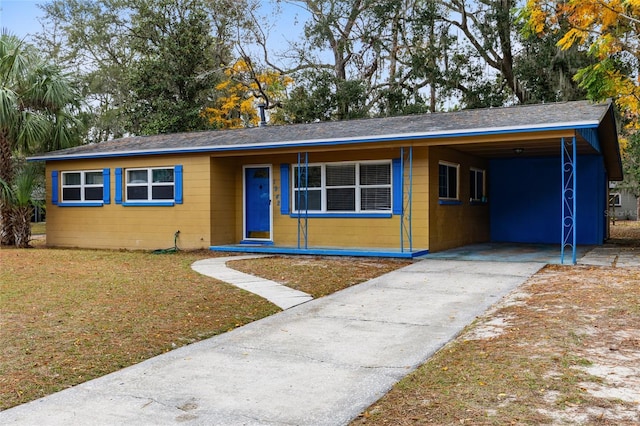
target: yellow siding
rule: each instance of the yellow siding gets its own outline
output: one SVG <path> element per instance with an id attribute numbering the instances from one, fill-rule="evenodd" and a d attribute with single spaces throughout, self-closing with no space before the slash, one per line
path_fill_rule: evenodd
<path id="1" fill-rule="evenodd" d="M 490 240 L 489 225 L 489 208 L 487 204 L 479 205 L 471 205 L 469 184 L 470 176 L 470 167 L 482 169 L 489 173 L 487 160 L 470 156 L 448 148 L 435 147 L 430 149 L 429 175 L 430 181 L 429 187 L 433 195 L 430 200 L 429 221 L 430 235 L 429 248 L 431 252 L 439 251 L 468 244 L 484 242 Z M 439 161 L 445 161 L 460 164 L 459 183 L 459 191 L 460 205 L 440 205 L 438 201 L 438 167 Z"/>
<path id="2" fill-rule="evenodd" d="M 236 237 L 236 233 L 238 226 L 242 227 L 242 216 L 239 223 L 235 211 L 235 201 L 238 193 L 242 194 L 242 182 L 238 185 L 236 181 L 236 170 L 241 167 L 234 158 L 213 158 L 211 161 L 211 211 L 210 215 L 211 227 L 211 245 L 220 245 L 236 243 L 240 239 Z"/>
<path id="3" fill-rule="evenodd" d="M 308 238 L 307 243 L 309 247 L 327 247 L 400 248 L 400 217 L 395 215 L 389 218 L 308 218 Z M 282 154 L 280 155 L 252 156 L 241 158 L 235 170 L 236 200 L 236 227 L 235 240 L 226 243 L 234 243 L 242 240 L 243 234 L 242 165 L 272 165 L 272 185 L 273 200 L 272 204 L 273 224 L 272 236 L 275 245 L 284 246 L 297 246 L 298 238 L 298 219 L 289 215 L 282 215 L 280 210 L 282 198 L 286 196 L 291 198 L 291 193 L 283 194 L 280 187 L 280 164 L 297 164 L 298 160 L 297 154 Z M 428 249 L 428 188 L 427 181 L 428 147 L 414 148 L 413 173 L 413 248 Z M 400 149 L 360 150 L 334 152 L 310 153 L 308 163 L 324 163 L 342 161 L 390 160 L 400 157 Z M 409 171 L 407 166 L 405 174 L 408 180 Z"/>
<path id="4" fill-rule="evenodd" d="M 211 225 L 210 220 L 210 165 L 209 156 L 161 156 L 101 159 L 69 161 L 56 161 L 47 163 L 47 244 L 51 246 L 66 247 L 153 249 L 173 247 L 174 233 L 179 230 L 178 247 L 185 249 L 207 248 L 210 244 Z M 173 166 L 183 164 L 183 186 L 184 204 L 177 204 L 172 207 L 154 207 L 148 206 L 126 207 L 115 203 L 115 169 L 120 168 Z M 51 171 L 97 170 L 95 169 L 111 168 L 111 203 L 100 207 L 66 207 L 51 205 Z"/>
<path id="5" fill-rule="evenodd" d="M 298 219 L 281 213 L 281 202 L 286 197 L 291 198 L 291 193 L 281 193 L 280 164 L 295 165 L 298 161 L 297 153 L 273 153 L 236 156 L 225 154 L 219 156 L 204 154 L 116 158 L 70 161 L 54 161 L 47 164 L 47 178 L 54 169 L 59 171 L 111 169 L 111 204 L 100 207 L 61 207 L 47 204 L 48 242 L 50 246 L 143 249 L 167 248 L 172 246 L 174 233 L 180 229 L 178 246 L 183 249 L 207 248 L 211 245 L 235 244 L 243 240 L 243 166 L 270 165 L 272 172 L 272 210 L 273 218 L 272 237 L 275 245 L 296 247 L 298 240 Z M 413 249 L 435 251 L 489 239 L 489 214 L 487 205 L 473 206 L 469 203 L 469 167 L 488 168 L 487 162 L 451 149 L 419 146 L 413 148 L 411 224 Z M 383 218 L 308 218 L 308 247 L 380 248 L 397 249 L 401 243 L 400 215 Z M 167 207 L 132 207 L 115 204 L 115 168 L 174 166 L 178 164 L 184 165 L 183 182 L 184 204 Z M 309 163 L 325 163 L 341 161 L 391 160 L 400 157 L 400 149 L 384 147 L 379 149 L 342 149 L 331 152 L 313 152 L 309 154 Z M 438 159 L 460 164 L 461 206 L 443 206 L 438 204 Z M 410 169 L 406 163 L 404 179 L 408 181 Z M 405 238 L 405 249 L 409 241 Z"/>

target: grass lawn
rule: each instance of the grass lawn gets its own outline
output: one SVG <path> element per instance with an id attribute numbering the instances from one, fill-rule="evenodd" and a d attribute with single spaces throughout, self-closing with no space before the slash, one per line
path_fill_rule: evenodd
<path id="1" fill-rule="evenodd" d="M 194 261 L 215 255 L 209 251 L 156 255 L 144 252 L 50 249 L 42 248 L 42 241 L 35 240 L 35 249 L 1 249 L 0 257 L 0 410 L 20 404 L 133 364 L 183 345 L 221 333 L 279 311 L 277 307 L 257 296 L 192 271 L 190 266 Z M 269 261 L 243 262 L 244 267 L 256 272 L 265 271 L 262 275 L 278 274 L 279 281 L 293 277 L 294 282 L 304 277 L 305 288 L 316 295 L 330 293 L 399 267 L 407 263 L 390 260 L 300 258 L 293 261 L 286 258 L 277 258 Z"/>

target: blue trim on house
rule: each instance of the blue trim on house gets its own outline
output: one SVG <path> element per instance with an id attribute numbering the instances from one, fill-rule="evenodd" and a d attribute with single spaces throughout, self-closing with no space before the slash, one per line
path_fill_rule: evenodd
<path id="1" fill-rule="evenodd" d="M 393 184 L 392 191 L 392 214 L 397 215 L 401 215 L 403 212 L 403 187 L 402 164 L 402 158 L 396 158 L 392 160 L 392 180 Z"/>
<path id="2" fill-rule="evenodd" d="M 280 211 L 282 215 L 286 215 L 290 214 L 290 195 L 291 197 L 290 188 L 290 164 L 280 164 L 280 177 L 281 197 Z"/>
<path id="3" fill-rule="evenodd" d="M 244 245 L 265 246 L 273 246 L 275 242 L 268 240 L 243 240 L 238 244 Z"/>
<path id="4" fill-rule="evenodd" d="M 460 137 L 475 137 L 502 134 L 512 134 L 530 132 L 539 132 L 586 129 L 597 129 L 600 124 L 595 123 L 591 124 L 573 124 L 536 128 L 524 128 L 502 129 L 462 132 L 430 132 L 426 134 L 393 135 L 376 138 L 337 139 L 326 141 L 320 140 L 285 142 L 257 145 L 232 145 L 191 148 L 171 148 L 159 150 L 149 150 L 99 153 L 95 154 L 83 154 L 56 156 L 42 156 L 30 157 L 27 161 L 61 161 L 66 160 L 91 159 L 157 155 L 186 154 L 212 152 L 225 152 L 258 150 L 262 151 L 271 149 L 321 147 L 360 144 L 398 142 L 429 139 L 444 139 Z"/>
<path id="5" fill-rule="evenodd" d="M 440 205 L 461 205 L 462 203 L 461 201 L 457 200 L 439 200 L 438 203 Z"/>
<path id="6" fill-rule="evenodd" d="M 325 218 L 329 219 L 338 218 L 357 218 L 361 219 L 370 218 L 391 218 L 393 213 L 389 212 L 390 213 L 307 213 L 301 213 L 305 216 L 309 218 Z M 291 218 L 298 218 L 298 212 L 289 214 Z"/>
<path id="7" fill-rule="evenodd" d="M 110 204 L 110 169 L 108 168 L 104 168 L 103 171 L 103 203 L 106 204 Z"/>
<path id="8" fill-rule="evenodd" d="M 175 194 L 174 196 L 175 200 L 175 204 L 183 204 L 183 165 L 176 165 L 174 168 L 174 176 Z"/>
<path id="9" fill-rule="evenodd" d="M 51 172 L 51 203 L 54 205 L 58 205 L 59 199 L 59 178 L 58 180 L 59 173 L 56 169 Z"/>
<path id="10" fill-rule="evenodd" d="M 124 202 L 123 201 L 122 206 L 129 207 L 173 207 L 176 203 L 172 201 L 165 202 L 155 201 L 144 201 L 142 202 Z"/>
<path id="11" fill-rule="evenodd" d="M 58 207 L 103 207 L 104 203 L 102 202 L 59 202 L 61 203 L 57 203 Z"/>
<path id="12" fill-rule="evenodd" d="M 116 168 L 115 171 L 115 203 L 118 204 L 122 204 L 123 198 L 123 179 L 122 175 L 123 173 L 123 169 L 121 168 Z"/>
<path id="13" fill-rule="evenodd" d="M 477 201 L 473 200 L 475 201 L 470 201 L 470 205 L 475 206 L 487 205 L 489 203 L 485 201 Z"/>
<path id="14" fill-rule="evenodd" d="M 400 258 L 411 259 L 423 256 L 429 253 L 429 250 L 418 250 L 411 252 L 401 252 L 397 250 L 387 249 L 329 248 L 304 248 L 267 246 L 257 245 L 234 245 L 212 246 L 208 248 L 212 251 L 254 253 L 292 255 L 308 255 L 331 256 L 370 257 Z"/>
<path id="15" fill-rule="evenodd" d="M 598 153 L 602 154 L 600 142 L 597 130 L 596 128 L 590 128 L 588 129 L 577 129 L 577 133 L 581 135 Z"/>

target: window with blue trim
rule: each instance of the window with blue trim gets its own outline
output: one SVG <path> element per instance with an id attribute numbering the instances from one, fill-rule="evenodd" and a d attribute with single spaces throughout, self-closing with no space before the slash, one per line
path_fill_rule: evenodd
<path id="1" fill-rule="evenodd" d="M 61 173 L 61 201 L 64 203 L 89 203 L 102 202 L 104 197 L 104 187 L 103 170 L 91 170 L 87 171 L 70 171 Z"/>
<path id="2" fill-rule="evenodd" d="M 439 198 L 442 200 L 457 201 L 459 198 L 459 187 L 458 183 L 459 179 L 459 164 L 443 162 L 439 162 Z"/>
<path id="3" fill-rule="evenodd" d="M 138 202 L 161 201 L 165 202 L 174 201 L 175 195 L 175 176 L 173 167 L 169 168 L 152 168 L 130 169 L 126 169 L 126 202 Z"/>
<path id="4" fill-rule="evenodd" d="M 318 213 L 370 213 L 391 212 L 392 206 L 392 169 L 390 161 L 381 162 L 340 163 L 314 164 L 306 166 L 294 166 L 292 172 L 293 183 L 292 187 L 293 205 L 294 212 L 303 211 Z"/>

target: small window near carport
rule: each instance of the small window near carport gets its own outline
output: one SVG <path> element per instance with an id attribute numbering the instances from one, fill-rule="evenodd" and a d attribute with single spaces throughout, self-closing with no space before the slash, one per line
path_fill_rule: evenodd
<path id="1" fill-rule="evenodd" d="M 609 196 L 609 206 L 612 207 L 621 207 L 622 205 L 621 198 L 621 194 L 619 193 L 610 193 Z"/>
<path id="2" fill-rule="evenodd" d="M 481 202 L 485 200 L 486 192 L 486 187 L 485 170 L 474 168 L 470 168 L 470 202 Z"/>
<path id="3" fill-rule="evenodd" d="M 460 165 L 446 162 L 439 162 L 439 198 L 442 200 L 459 200 L 459 171 Z"/>

